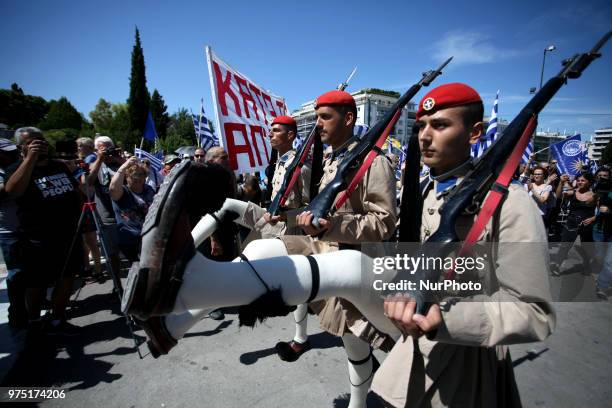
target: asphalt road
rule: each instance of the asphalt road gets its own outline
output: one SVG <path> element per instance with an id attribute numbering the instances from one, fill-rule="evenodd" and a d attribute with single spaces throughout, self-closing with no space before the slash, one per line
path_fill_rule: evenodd
<path id="1" fill-rule="evenodd" d="M 310 332 L 314 348 L 295 363 L 282 362 L 276 357 L 273 347 L 277 341 L 290 339 L 294 333 L 290 317 L 269 319 L 254 329 L 239 327 L 237 315 L 228 312 L 223 322 L 203 319 L 169 355 L 153 360 L 145 345 L 140 346 L 145 358 L 139 359 L 124 319 L 118 312 L 118 303 L 112 293 L 110 280 L 104 284 L 90 283 L 83 287 L 71 309 L 72 323 L 82 327 L 82 333 L 79 337 L 52 338 L 35 354 L 12 352 L 12 366 L 4 375 L 3 386 L 32 386 L 59 387 L 66 390 L 66 399 L 48 400 L 39 405 L 46 407 L 275 407 L 346 407 L 348 387 L 345 355 L 338 339 L 320 331 L 314 318 L 310 318 Z M 546 342 L 514 346 L 510 349 L 516 366 L 516 375 L 524 406 L 532 407 L 608 407 L 612 405 L 612 302 L 596 301 L 592 293 L 592 277 L 553 279 L 553 292 L 573 290 L 592 302 L 555 303 L 558 319 L 556 331 Z M 5 323 L 0 325 L 3 349 L 8 341 L 19 343 L 20 336 L 10 338 Z M 368 406 L 381 406 L 372 393 Z M 376 356 L 382 361 L 386 355 L 377 351 Z M 137 332 L 142 341 L 143 332 Z"/>

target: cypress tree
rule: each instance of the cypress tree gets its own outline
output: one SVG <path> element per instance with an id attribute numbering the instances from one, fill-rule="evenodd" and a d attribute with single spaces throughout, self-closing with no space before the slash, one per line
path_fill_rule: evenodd
<path id="1" fill-rule="evenodd" d="M 149 107 L 150 98 L 146 84 L 145 65 L 143 51 L 141 44 L 138 27 L 135 32 L 135 44 L 132 51 L 131 58 L 130 92 L 128 100 L 128 108 L 130 128 L 132 136 L 135 140 L 130 140 L 130 142 L 135 143 L 139 142 L 143 134 Z"/>

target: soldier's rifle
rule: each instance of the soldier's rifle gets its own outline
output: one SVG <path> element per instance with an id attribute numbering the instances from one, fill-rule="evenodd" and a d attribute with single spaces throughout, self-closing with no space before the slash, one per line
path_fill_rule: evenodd
<path id="1" fill-rule="evenodd" d="M 315 124 L 302 144 L 295 158 L 287 168 L 280 188 L 276 195 L 273 199 L 268 209 L 268 213 L 273 216 L 277 214 L 281 208 L 285 206 L 286 201 L 288 198 L 301 173 L 301 170 L 307 159 L 317 133 L 317 128 Z M 344 91 L 358 68 L 355 67 L 344 82 L 340 83 L 337 87 L 337 90 Z"/>
<path id="2" fill-rule="evenodd" d="M 428 86 L 442 73 L 442 69 L 452 60 L 452 56 L 438 68 L 423 73 L 420 81 L 410 87 L 392 106 L 389 110 L 361 139 L 356 146 L 349 151 L 339 163 L 335 177 L 311 202 L 305 209 L 313 214 L 313 225 L 319 227 L 319 219 L 324 218 L 341 206 L 332 208 L 337 195 L 350 186 L 354 190 L 357 184 L 375 157 L 377 153 L 372 150 L 378 145 L 382 145 L 400 116 L 403 108 L 424 86 Z M 349 175 L 362 164 L 368 167 L 362 167 L 363 171 L 359 171 L 354 179 L 349 179 Z M 344 203 L 352 191 L 342 197 Z M 370 153 L 369 164 L 367 160 Z"/>

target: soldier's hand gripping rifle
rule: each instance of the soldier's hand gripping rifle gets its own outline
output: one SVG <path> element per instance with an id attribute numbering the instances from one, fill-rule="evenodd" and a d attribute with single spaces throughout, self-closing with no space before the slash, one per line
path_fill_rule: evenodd
<path id="1" fill-rule="evenodd" d="M 508 170 L 504 168 L 515 149 L 523 152 L 528 141 L 527 137 L 522 138 L 523 134 L 530 135 L 535 127 L 535 119 L 537 115 L 568 80 L 578 78 L 594 59 L 601 57 L 599 51 L 612 35 L 611 30 L 587 53 L 577 54 L 570 58 L 563 61 L 563 69 L 540 89 L 513 120 L 504 132 L 502 137 L 498 138 L 488 150 L 475 162 L 474 167 L 463 180 L 449 195 L 446 201 L 439 209 L 440 217 L 440 224 L 435 233 L 426 242 L 439 244 L 425 247 L 425 252 L 434 252 L 424 256 L 443 257 L 451 251 L 452 243 L 459 241 L 455 226 L 458 219 L 462 212 L 476 213 L 488 191 L 505 193 L 507 186 L 500 185 L 498 177 L 502 173 L 514 172 L 518 164 L 519 155 L 514 158 Z M 422 314 L 426 313 L 432 299 L 426 297 L 423 291 L 409 291 L 409 295 L 416 301 L 416 313 Z M 417 279 L 421 281 L 438 282 L 442 271 L 438 269 L 417 271 Z M 523 143 L 517 145 L 521 138 Z"/>
<path id="2" fill-rule="evenodd" d="M 295 158 L 287 168 L 280 188 L 270 205 L 268 212 L 271 216 L 277 215 L 278 211 L 283 207 L 299 177 L 303 166 L 307 160 L 310 149 L 314 141 L 316 134 L 316 126 L 314 126 L 302 144 Z M 356 66 L 346 79 L 346 80 L 338 85 L 337 90 L 343 91 L 345 89 L 357 70 Z"/>
<path id="3" fill-rule="evenodd" d="M 314 226 L 319 227 L 319 219 L 327 217 L 330 212 L 335 210 L 332 207 L 337 194 L 346 189 L 350 185 L 356 187 L 356 183 L 352 183 L 348 175 L 362 163 L 377 144 L 385 140 L 401 114 L 403 108 L 419 91 L 424 86 L 428 86 L 442 73 L 442 69 L 452 60 L 452 56 L 437 69 L 425 72 L 419 82 L 411 86 L 394 104 L 380 121 L 379 121 L 364 135 L 356 146 L 348 152 L 339 164 L 335 177 L 316 197 L 305 209 L 312 212 L 313 216 L 312 222 Z"/>

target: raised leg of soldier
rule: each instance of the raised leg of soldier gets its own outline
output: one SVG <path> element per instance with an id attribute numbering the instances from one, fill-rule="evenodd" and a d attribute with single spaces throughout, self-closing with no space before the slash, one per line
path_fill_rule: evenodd
<path id="1" fill-rule="evenodd" d="M 209 307 L 208 309 L 192 309 L 180 314 L 170 314 L 164 317 L 165 323 L 172 337 L 177 340 L 183 337 L 185 333 L 199 321 L 206 317 L 211 310 Z M 287 255 L 286 249 L 282 242 L 275 239 L 269 240 L 259 240 L 251 242 L 244 250 L 242 254 L 250 260 L 262 259 L 270 257 Z M 241 258 L 237 258 L 232 262 L 241 262 Z"/>
<path id="2" fill-rule="evenodd" d="M 396 337 L 400 333 L 383 314 L 382 299 L 376 296 L 366 296 L 362 290 L 362 253 L 355 251 L 345 251 L 311 256 L 286 256 L 246 262 L 216 262 L 196 253 L 189 225 L 189 216 L 216 211 L 224 202 L 224 188 L 229 185 L 229 174 L 217 166 L 200 166 L 185 162 L 174 168 L 170 176 L 166 178 L 149 211 L 143 229 L 141 260 L 130 271 L 123 301 L 123 309 L 141 322 L 146 322 L 144 328 L 151 340 L 157 337 L 150 334 L 168 330 L 160 323 L 162 315 L 183 313 L 189 310 L 248 305 L 256 312 L 255 317 L 260 318 L 285 312 L 287 306 L 337 296 L 345 298 L 356 306 L 377 329 Z M 177 343 L 168 332 L 166 336 L 156 336 L 164 341 L 157 345 L 159 349 L 170 348 Z M 206 183 L 211 187 L 204 192 L 199 186 Z"/>
<path id="3" fill-rule="evenodd" d="M 227 198 L 224 203 L 222 208 L 213 215 L 207 214 L 197 224 L 192 231 L 192 236 L 197 247 L 219 227 L 220 221 L 230 219 L 252 230 L 254 219 L 260 217 L 265 211 L 250 203 Z M 290 342 L 278 342 L 275 347 L 277 353 L 282 360 L 290 362 L 296 361 L 303 353 L 310 349 L 307 332 L 308 307 L 305 303 L 297 306 L 293 314 L 295 325 L 295 336 Z M 169 316 L 166 320 L 169 329 L 174 338 L 179 339 L 190 328 L 189 321 L 196 323 L 207 315 L 188 310 L 187 315 L 179 317 Z M 275 253 L 270 249 L 263 248 L 259 253 L 246 253 L 248 245 L 244 253 L 249 259 L 261 259 L 268 257 L 287 255 L 286 251 L 282 253 Z M 174 327 L 174 321 L 183 321 L 187 324 L 180 324 L 176 331 L 169 328 Z M 252 212 L 253 216 L 244 216 Z M 246 222 L 251 218 L 251 222 Z"/>

